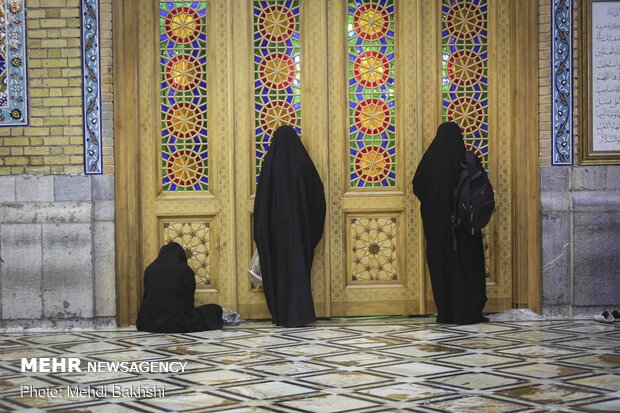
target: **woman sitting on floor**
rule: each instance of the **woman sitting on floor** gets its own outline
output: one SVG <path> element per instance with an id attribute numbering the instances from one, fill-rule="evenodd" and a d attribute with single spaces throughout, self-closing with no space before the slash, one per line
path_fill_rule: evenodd
<path id="1" fill-rule="evenodd" d="M 222 308 L 215 304 L 207 304 L 194 308 L 194 297 L 196 286 L 194 273 L 187 263 L 187 258 L 185 252 L 179 243 L 173 242 L 161 247 L 158 257 L 146 268 L 144 275 L 144 294 L 143 301 L 137 316 L 136 325 L 138 330 L 159 333 L 181 333 L 220 329 L 223 327 Z"/>

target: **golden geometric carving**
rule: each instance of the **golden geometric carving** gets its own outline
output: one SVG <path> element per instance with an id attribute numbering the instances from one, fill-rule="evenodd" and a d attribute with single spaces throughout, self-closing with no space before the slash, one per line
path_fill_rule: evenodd
<path id="1" fill-rule="evenodd" d="M 496 152 L 499 159 L 498 165 L 499 183 L 492 182 L 498 189 L 496 196 L 496 202 L 500 207 L 495 213 L 499 218 L 499 240 L 495 243 L 496 249 L 491 251 L 491 255 L 499 258 L 498 274 L 494 277 L 498 285 L 498 297 L 505 297 L 507 302 L 512 300 L 512 214 L 513 207 L 511 194 L 512 190 L 512 178 L 511 167 L 512 141 L 510 133 L 510 124 L 512 115 L 511 92 L 511 76 L 510 51 L 510 2 L 506 0 L 494 2 L 489 2 L 489 11 L 491 18 L 496 17 L 496 34 L 490 32 L 490 38 L 494 38 L 497 49 L 497 58 L 495 62 L 497 95 L 497 123 L 496 127 L 497 135 Z M 489 77 L 493 79 L 492 70 Z"/>
<path id="2" fill-rule="evenodd" d="M 389 191 L 354 192 L 348 189 L 348 178 L 341 154 L 346 154 L 348 110 L 346 88 L 346 30 L 347 2 L 302 0 L 303 61 L 303 117 L 313 119 L 304 128 L 304 143 L 311 154 L 325 185 L 328 207 L 324 238 L 315 251 L 312 285 L 315 302 L 331 300 L 332 304 L 373 302 L 423 299 L 423 238 L 417 201 L 411 191 L 410 181 L 423 150 L 433 138 L 441 117 L 441 62 L 438 38 L 441 34 L 438 1 L 397 1 L 396 52 L 398 56 L 394 69 L 397 97 L 395 119 L 399 154 L 403 167 L 399 172 L 397 186 Z M 145 145 L 140 148 L 144 171 L 142 175 L 144 251 L 145 265 L 152 260 L 158 249 L 157 225 L 169 218 L 168 224 L 206 224 L 209 234 L 210 283 L 217 284 L 217 293 L 201 292 L 204 298 L 232 308 L 239 303 L 258 307 L 265 302 L 262 292 L 251 289 L 246 269 L 252 253 L 251 216 L 254 188 L 253 142 L 254 113 L 248 99 L 252 91 L 252 1 L 213 0 L 208 3 L 207 23 L 209 60 L 208 67 L 210 111 L 215 117 L 209 126 L 211 179 L 205 198 L 169 197 L 157 190 L 159 177 L 150 166 L 158 147 L 157 96 L 159 78 L 146 76 L 140 78 L 141 136 Z M 493 183 L 496 188 L 497 210 L 485 244 L 491 252 L 490 271 L 501 295 L 510 294 L 512 255 L 510 131 L 510 2 L 499 0 L 489 3 L 489 116 L 491 157 L 496 157 Z M 399 256 L 395 270 L 365 271 L 353 265 L 352 244 L 347 244 L 357 228 L 397 216 L 397 222 L 387 230 L 398 234 L 397 251 L 388 246 L 385 256 Z M 140 21 L 140 44 L 154 44 L 139 51 L 141 63 L 156 64 L 158 55 L 152 28 L 158 21 L 152 5 Z M 198 77 L 192 64 L 179 62 L 170 74 L 182 85 Z M 187 121 L 175 123 L 180 133 L 191 131 L 197 121 L 179 111 L 170 115 Z M 269 117 L 271 127 L 288 120 L 290 112 L 275 106 Z M 264 18 L 275 25 L 270 35 L 277 37 L 285 34 L 278 25 L 282 18 L 274 7 L 272 16 L 265 12 Z M 378 62 L 369 60 L 361 66 L 371 83 L 380 73 Z M 383 114 L 375 108 L 369 108 L 362 114 L 372 127 Z M 372 258 L 370 243 L 357 250 L 360 260 Z M 189 178 L 195 173 L 190 164 L 176 163 L 177 168 Z M 192 25 L 187 23 L 175 33 L 181 38 L 191 35 Z M 383 165 L 373 162 L 371 154 L 362 160 L 370 169 L 379 170 Z M 380 24 L 380 15 L 361 16 L 370 24 Z M 455 70 L 467 71 L 468 61 L 455 61 Z M 362 288 L 346 288 L 349 282 L 371 284 Z M 389 280 L 389 272 L 397 274 L 398 282 Z M 396 284 L 372 288 L 376 282 Z M 207 223 L 195 217 L 213 217 Z M 274 76 L 279 63 L 273 62 Z M 454 24 L 462 24 L 455 16 Z"/>
<path id="3" fill-rule="evenodd" d="M 184 248 L 187 258 L 187 263 L 194 272 L 196 279 L 196 288 L 203 288 L 211 287 L 210 234 L 209 222 L 165 222 L 163 225 L 164 239 L 164 243 L 177 242 Z"/>
<path id="4" fill-rule="evenodd" d="M 326 97 L 327 89 L 326 68 L 327 53 L 325 45 L 327 44 L 327 24 L 325 20 L 327 4 L 323 1 L 304 1 L 302 3 L 301 15 L 302 31 L 302 89 L 309 91 L 302 98 L 302 115 L 307 121 L 303 127 L 303 140 L 326 186 L 329 181 L 328 176 L 330 175 L 327 162 L 329 147 L 329 140 L 327 130 L 327 104 Z M 312 293 L 315 302 L 325 302 L 327 269 L 325 264 L 326 256 L 325 239 L 328 239 L 332 229 L 326 224 L 322 241 L 315 247 L 312 274 Z"/>
<path id="5" fill-rule="evenodd" d="M 209 93 L 209 111 L 213 110 L 213 117 L 209 119 L 209 166 L 213 165 L 213 172 L 209 177 L 209 191 L 195 191 L 190 197 L 183 194 L 172 194 L 161 191 L 160 176 L 156 171 L 158 150 L 161 146 L 161 124 L 154 120 L 161 117 L 160 107 L 157 103 L 161 81 L 154 71 L 145 71 L 146 75 L 139 77 L 140 133 L 140 155 L 142 196 L 143 266 L 147 265 L 155 258 L 164 238 L 164 225 L 168 224 L 168 239 L 176 238 L 172 234 L 179 234 L 184 247 L 193 246 L 192 254 L 205 255 L 206 263 L 201 258 L 189 257 L 190 264 L 199 277 L 197 281 L 196 303 L 213 302 L 227 308 L 236 308 L 236 277 L 234 260 L 234 222 L 231 216 L 234 210 L 232 180 L 233 136 L 232 132 L 231 81 L 230 59 L 232 34 L 230 30 L 231 9 L 229 0 L 212 0 L 207 3 L 207 16 L 206 25 L 197 25 L 181 14 L 175 21 L 174 35 L 183 40 L 199 33 L 207 33 L 207 54 L 210 58 L 201 70 L 208 75 Z M 140 17 L 140 61 L 146 68 L 159 62 L 158 46 L 159 37 L 153 35 L 155 27 L 159 27 L 158 2 L 145 2 Z M 191 133 L 200 120 L 192 116 L 181 106 L 170 112 L 178 134 Z M 174 165 L 180 175 L 191 180 L 196 171 L 191 160 L 182 158 Z M 190 82 L 195 77 L 190 65 L 179 65 L 171 75 L 177 80 Z M 186 228 L 193 228 L 198 232 L 205 230 L 203 241 L 197 241 L 186 235 Z"/>
<path id="6" fill-rule="evenodd" d="M 351 247 L 349 252 L 352 263 L 351 279 L 353 283 L 367 281 L 377 282 L 394 281 L 398 280 L 398 264 L 396 251 L 397 239 L 397 226 L 395 217 L 374 217 L 372 218 L 352 218 L 350 226 Z"/>
<path id="7" fill-rule="evenodd" d="M 232 15 L 232 7 L 231 2 L 222 0 L 208 2 L 214 12 L 210 15 L 215 17 L 213 24 L 215 30 L 210 33 L 218 35 L 211 38 L 215 51 L 216 70 L 207 71 L 215 74 L 214 90 L 215 99 L 209 100 L 215 103 L 211 106 L 216 114 L 210 132 L 214 148 L 217 172 L 214 178 L 219 184 L 217 188 L 217 207 L 219 218 L 219 237 L 221 241 L 217 244 L 218 274 L 212 273 L 213 278 L 217 277 L 217 287 L 219 298 L 218 304 L 230 308 L 236 308 L 236 277 L 234 261 L 235 254 L 234 249 L 234 188 L 230 183 L 233 179 L 231 166 L 233 162 L 234 144 L 232 126 L 233 115 L 230 103 L 232 92 L 232 62 L 230 58 L 232 46 L 232 34 L 230 30 Z"/>
<path id="8" fill-rule="evenodd" d="M 431 16 L 419 17 L 418 8 L 411 2 L 396 2 L 395 20 L 395 51 L 398 57 L 394 64 L 395 92 L 395 118 L 391 120 L 395 125 L 398 156 L 404 166 L 397 176 L 393 192 L 380 192 L 374 189 L 362 191 L 350 189 L 349 164 L 344 167 L 340 154 L 348 153 L 348 130 L 346 126 L 350 117 L 347 104 L 347 73 L 342 70 L 342 65 L 347 63 L 347 55 L 342 45 L 347 43 L 347 2 L 327 1 L 328 49 L 327 73 L 328 77 L 329 139 L 329 213 L 328 217 L 329 245 L 325 247 L 329 254 L 332 315 L 359 314 L 364 311 L 387 314 L 418 313 L 418 308 L 414 305 L 419 297 L 421 258 L 419 254 L 419 219 L 418 205 L 411 191 L 410 180 L 416 167 L 421 147 L 418 120 L 421 119 L 417 110 L 419 96 L 417 71 L 426 65 L 420 65 L 417 53 L 417 31 L 398 29 L 406 27 L 417 27 L 420 18 L 432 20 Z M 396 223 L 390 223 L 388 233 L 395 231 L 399 235 L 393 239 L 395 250 L 386 254 L 394 259 L 394 269 L 383 268 L 378 272 L 379 263 L 373 271 L 370 263 L 372 256 L 368 242 L 353 254 L 355 228 L 361 228 L 364 221 L 389 222 L 392 217 L 397 217 Z M 369 107 L 359 111 L 365 126 L 374 127 L 388 115 L 377 107 Z M 370 151 L 366 158 L 360 157 L 360 166 L 367 173 L 380 172 L 383 166 Z M 371 27 L 381 24 L 381 16 L 370 6 L 370 12 L 362 16 L 363 22 Z M 368 71 L 368 81 L 374 80 L 374 71 L 382 69 L 373 60 L 361 68 Z M 361 266 L 364 259 L 371 268 L 368 272 Z M 361 261 L 356 269 L 355 258 Z M 372 309 L 362 310 L 369 305 Z M 397 280 L 392 280 L 395 272 Z M 359 280 L 353 281 L 353 275 Z"/>

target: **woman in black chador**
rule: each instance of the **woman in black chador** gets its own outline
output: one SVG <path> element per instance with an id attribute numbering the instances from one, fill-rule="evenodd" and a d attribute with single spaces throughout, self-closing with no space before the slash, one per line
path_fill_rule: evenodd
<path id="1" fill-rule="evenodd" d="M 468 234 L 459 227 L 454 228 L 458 249 L 454 251 L 451 217 L 453 199 L 461 168 L 460 163 L 465 161 L 465 148 L 461 130 L 457 124 L 450 122 L 440 124 L 435 138 L 423 156 L 413 179 L 413 192 L 421 203 L 421 212 L 426 240 L 426 254 L 434 297 L 438 313 L 437 322 L 442 323 L 470 324 L 489 321 L 481 314 L 487 299 L 486 294 L 484 254 L 481 234 L 473 235 Z M 478 166 L 482 170 L 482 166 L 478 160 Z"/>
<path id="2" fill-rule="evenodd" d="M 143 331 L 162 333 L 180 333 L 219 329 L 223 327 L 222 309 L 219 305 L 209 304 L 194 308 L 194 297 L 196 286 L 194 273 L 188 265 L 186 255 L 182 247 L 176 241 L 161 247 L 158 257 L 146 268 L 144 275 L 144 298 L 137 316 L 136 325 L 138 330 Z"/>
<path id="3" fill-rule="evenodd" d="M 326 209 L 323 185 L 319 175 L 310 157 L 294 129 L 289 126 L 281 126 L 275 131 L 269 150 L 265 156 L 258 182 L 254 208 L 254 238 L 258 251 L 266 301 L 274 323 L 286 327 L 303 326 L 316 320 L 311 289 L 311 272 L 314 250 L 322 236 Z"/>

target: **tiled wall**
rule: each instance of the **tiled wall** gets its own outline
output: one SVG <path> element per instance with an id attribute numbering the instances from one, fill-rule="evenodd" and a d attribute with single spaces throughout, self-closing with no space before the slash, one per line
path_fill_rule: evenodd
<path id="1" fill-rule="evenodd" d="M 114 179 L 110 176 L 60 176 L 0 176 L 0 283 L 0 327 L 19 327 L 82 326 L 113 323 L 116 313 L 114 231 Z"/>
<path id="2" fill-rule="evenodd" d="M 620 284 L 619 280 L 620 254 L 620 165 L 592 166 L 579 166 L 579 98 L 580 88 L 579 67 L 580 49 L 574 47 L 573 156 L 576 166 L 551 166 L 551 73 L 551 52 L 550 48 L 552 0 L 539 0 L 539 117 L 539 140 L 541 175 L 543 313 L 550 316 L 590 316 L 604 308 L 620 307 Z M 575 0 L 573 9 L 574 21 L 574 32 L 573 45 L 579 45 L 579 35 L 580 2 Z"/>
<path id="3" fill-rule="evenodd" d="M 28 65 L 30 104 L 30 124 L 26 127 L 0 127 L 0 327 L 77 326 L 98 323 L 114 323 L 116 312 L 115 296 L 114 187 L 113 131 L 112 0 L 100 0 L 99 16 L 101 72 L 103 176 L 84 176 L 84 152 L 81 34 L 81 0 L 27 0 Z"/>
<path id="4" fill-rule="evenodd" d="M 80 18 L 80 0 L 27 0 L 28 65 L 30 105 L 30 126 L 24 127 L 0 128 L 0 175 L 12 175 L 83 174 L 82 77 Z M 102 108 L 103 126 L 103 154 L 104 174 L 114 174 L 112 111 L 112 31 L 111 0 L 100 0 Z"/>

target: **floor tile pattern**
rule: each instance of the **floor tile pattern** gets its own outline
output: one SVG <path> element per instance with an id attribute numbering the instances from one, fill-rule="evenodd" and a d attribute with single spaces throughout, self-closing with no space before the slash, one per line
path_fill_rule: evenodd
<path id="1" fill-rule="evenodd" d="M 597 324 L 587 320 L 559 321 L 506 321 L 470 326 L 438 325 L 427 319 L 413 319 L 321 321 L 312 327 L 291 329 L 276 328 L 266 323 L 249 323 L 219 331 L 170 335 L 142 333 L 125 329 L 60 332 L 4 332 L 0 339 L 0 411 L 143 412 L 176 411 L 275 412 L 544 412 L 620 412 L 620 326 Z M 188 363 L 185 373 L 21 373 L 21 357 L 79 357 L 83 363 L 90 361 L 183 361 Z M 68 386 L 165 388 L 165 397 L 44 397 L 19 395 L 22 384 L 40 388 L 64 388 Z"/>

